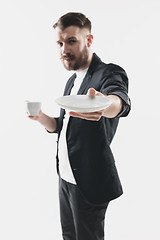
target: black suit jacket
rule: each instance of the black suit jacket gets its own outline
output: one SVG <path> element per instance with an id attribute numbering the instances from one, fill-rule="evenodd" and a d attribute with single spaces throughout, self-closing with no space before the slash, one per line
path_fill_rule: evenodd
<path id="1" fill-rule="evenodd" d="M 94 53 L 93 59 L 85 77 L 77 94 L 87 94 L 88 88 L 94 88 L 106 95 L 113 94 L 119 96 L 123 101 L 123 109 L 117 117 L 111 119 L 103 117 L 98 121 L 90 121 L 72 117 L 70 117 L 68 124 L 66 135 L 69 159 L 72 171 L 78 186 L 81 192 L 88 201 L 95 204 L 101 204 L 119 197 L 123 193 L 121 184 L 119 179 L 112 152 L 110 148 L 110 144 L 115 134 L 119 119 L 120 116 L 126 116 L 130 110 L 130 101 L 127 94 L 128 90 L 128 79 L 124 70 L 120 67 L 114 64 L 106 64 L 102 62 L 98 56 Z M 65 110 L 61 109 L 60 117 L 56 118 L 57 124 L 57 128 L 56 133 L 58 133 L 58 141 L 63 124 L 63 119 L 65 115 Z M 64 95 L 69 95 L 75 79 L 76 74 L 73 74 L 66 84 Z M 57 171 L 58 169 L 59 162 L 58 155 L 58 146 L 57 148 Z"/>

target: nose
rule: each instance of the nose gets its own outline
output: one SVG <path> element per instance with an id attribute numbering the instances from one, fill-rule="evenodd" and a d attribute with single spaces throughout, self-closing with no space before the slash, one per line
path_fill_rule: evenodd
<path id="1" fill-rule="evenodd" d="M 62 56 L 63 55 L 70 53 L 70 51 L 69 46 L 65 43 L 64 43 L 61 49 Z"/>

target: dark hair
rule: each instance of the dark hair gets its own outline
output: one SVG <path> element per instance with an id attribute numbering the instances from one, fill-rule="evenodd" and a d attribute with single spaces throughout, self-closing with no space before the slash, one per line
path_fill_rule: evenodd
<path id="1" fill-rule="evenodd" d="M 80 28 L 87 28 L 91 33 L 91 23 L 90 21 L 84 14 L 75 12 L 70 12 L 60 17 L 58 21 L 53 25 L 53 28 L 59 27 L 62 31 L 63 30 L 68 27 L 71 26 L 78 26 Z"/>

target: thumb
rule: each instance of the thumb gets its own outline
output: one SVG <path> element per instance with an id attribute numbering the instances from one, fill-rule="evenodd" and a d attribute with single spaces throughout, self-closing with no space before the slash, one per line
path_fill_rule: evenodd
<path id="1" fill-rule="evenodd" d="M 94 97 L 96 94 L 96 90 L 94 88 L 90 88 L 88 91 L 87 95 L 91 96 L 89 97 Z"/>

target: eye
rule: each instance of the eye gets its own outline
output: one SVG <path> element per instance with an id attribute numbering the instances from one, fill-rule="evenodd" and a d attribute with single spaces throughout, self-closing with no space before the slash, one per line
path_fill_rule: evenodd
<path id="1" fill-rule="evenodd" d="M 69 44 L 71 45 L 75 43 L 77 41 L 75 40 L 71 39 L 73 40 L 69 40 Z"/>
<path id="2" fill-rule="evenodd" d="M 60 47 L 64 46 L 63 45 L 63 43 L 61 42 L 57 42 L 57 45 Z"/>

